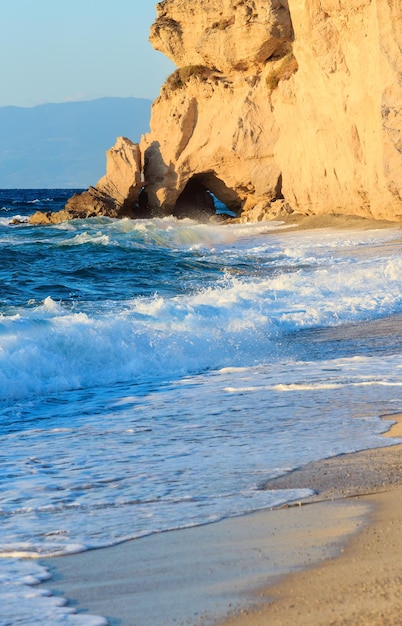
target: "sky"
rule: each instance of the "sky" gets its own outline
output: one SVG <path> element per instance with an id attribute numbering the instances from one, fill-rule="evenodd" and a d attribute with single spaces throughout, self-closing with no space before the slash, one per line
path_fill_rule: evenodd
<path id="1" fill-rule="evenodd" d="M 0 106 L 15 106 L 30 107 L 40 104 L 94 99 L 102 97 L 134 97 L 155 99 L 165 79 L 176 68 L 163 54 L 154 50 L 148 40 L 150 27 L 156 16 L 156 0 L 0 0 L 1 33 L 0 42 Z"/>

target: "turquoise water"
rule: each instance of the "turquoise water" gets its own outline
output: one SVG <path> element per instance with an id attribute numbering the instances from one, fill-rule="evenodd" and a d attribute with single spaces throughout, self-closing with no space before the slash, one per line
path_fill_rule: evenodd
<path id="1" fill-rule="evenodd" d="M 31 584 L 47 576 L 37 557 L 82 551 L 165 530 L 201 524 L 298 499 L 309 490 L 264 492 L 260 486 L 267 480 L 313 460 L 388 443 L 380 436 L 389 426 L 379 416 L 399 411 L 402 366 L 400 324 L 402 309 L 402 266 L 399 228 L 363 231 L 324 229 L 306 232 L 280 229 L 280 222 L 239 225 L 202 224 L 171 218 L 138 221 L 91 219 L 44 227 L 9 224 L 16 214 L 23 219 L 33 211 L 60 209 L 71 190 L 0 191 L 0 485 L 0 553 L 3 558 L 0 597 L 0 624 L 103 624 L 104 619 L 75 614 Z"/>

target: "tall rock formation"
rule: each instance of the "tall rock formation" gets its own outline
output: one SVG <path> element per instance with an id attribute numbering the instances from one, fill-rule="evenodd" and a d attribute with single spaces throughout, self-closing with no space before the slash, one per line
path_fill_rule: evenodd
<path id="1" fill-rule="evenodd" d="M 294 209 L 307 214 L 338 213 L 393 219 L 402 219 L 402 0 L 191 0 L 165 0 L 157 5 L 158 16 L 152 28 L 150 38 L 153 46 L 171 58 L 179 68 L 166 82 L 152 108 L 151 132 L 140 141 L 145 164 L 144 172 L 150 206 L 154 211 L 173 212 L 188 184 L 208 189 L 231 208 L 247 212 L 282 197 Z"/>
<path id="2" fill-rule="evenodd" d="M 140 146 L 121 139 L 108 154 L 108 171 L 106 176 L 81 197 L 72 198 L 69 215 L 91 215 L 91 201 L 96 204 L 95 214 L 104 210 L 110 216 L 140 216 L 164 214 L 210 216 L 213 209 L 211 193 L 245 219 L 254 220 L 279 213 L 277 206 L 307 214 L 346 214 L 394 220 L 402 220 L 402 0 L 164 0 L 157 5 L 157 19 L 152 27 L 150 39 L 154 47 L 172 59 L 178 68 L 167 80 L 152 108 L 150 133 L 142 137 Z"/>

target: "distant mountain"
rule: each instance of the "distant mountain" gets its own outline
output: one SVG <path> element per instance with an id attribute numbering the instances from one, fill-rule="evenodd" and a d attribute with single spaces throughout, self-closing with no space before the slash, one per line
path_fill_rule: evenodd
<path id="1" fill-rule="evenodd" d="M 32 108 L 25 108 L 10 106 L 0 108 L 0 188 L 85 188 L 94 183 L 105 173 L 105 151 L 114 145 L 117 136 L 126 136 L 135 142 L 139 141 L 141 134 L 148 132 L 149 125 L 151 101 L 146 99 L 128 98 L 104 98 L 90 101 L 40 105 Z"/>

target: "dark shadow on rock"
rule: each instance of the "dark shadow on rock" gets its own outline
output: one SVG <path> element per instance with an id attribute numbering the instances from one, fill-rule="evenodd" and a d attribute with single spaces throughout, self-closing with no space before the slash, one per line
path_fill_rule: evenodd
<path id="1" fill-rule="evenodd" d="M 166 164 L 161 153 L 159 141 L 153 141 L 147 148 L 143 156 L 144 162 L 144 178 L 147 196 L 147 202 L 151 216 L 166 215 L 171 214 L 175 205 L 177 198 L 177 174 L 173 164 Z M 164 198 L 162 202 L 160 196 Z"/>

